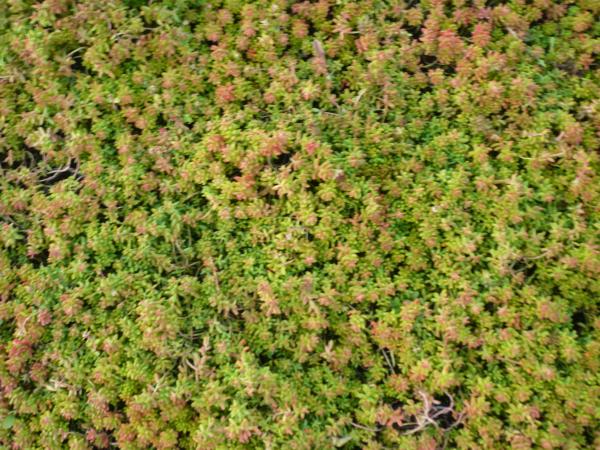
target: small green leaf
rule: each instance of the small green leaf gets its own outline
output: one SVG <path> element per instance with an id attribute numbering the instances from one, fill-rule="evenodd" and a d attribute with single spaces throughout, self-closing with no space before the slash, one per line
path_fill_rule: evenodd
<path id="1" fill-rule="evenodd" d="M 2 428 L 5 429 L 11 429 L 14 424 L 16 420 L 16 417 L 11 415 L 9 415 L 2 420 Z"/>
<path id="2" fill-rule="evenodd" d="M 353 439 L 354 438 L 350 435 L 348 435 L 341 437 L 337 438 L 333 438 L 333 443 L 335 447 L 341 447 Z"/>

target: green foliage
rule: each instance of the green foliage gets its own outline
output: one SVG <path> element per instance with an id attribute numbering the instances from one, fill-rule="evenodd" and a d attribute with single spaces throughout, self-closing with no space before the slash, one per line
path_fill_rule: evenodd
<path id="1" fill-rule="evenodd" d="M 371 0 L 268 1 L 0 0 L 0 446 L 13 449 L 72 448 L 327 449 L 544 448 L 587 449 L 600 447 L 600 266 L 599 251 L 600 9 L 597 1 Z"/>

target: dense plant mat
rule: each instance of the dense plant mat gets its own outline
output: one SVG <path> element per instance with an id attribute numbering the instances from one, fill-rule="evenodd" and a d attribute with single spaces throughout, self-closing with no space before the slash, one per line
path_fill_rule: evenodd
<path id="1" fill-rule="evenodd" d="M 442 1 L 275 1 L 0 0 L 0 445 L 7 449 L 173 449 L 591 449 L 600 447 L 599 191 L 600 105 L 600 3 L 593 0 Z"/>

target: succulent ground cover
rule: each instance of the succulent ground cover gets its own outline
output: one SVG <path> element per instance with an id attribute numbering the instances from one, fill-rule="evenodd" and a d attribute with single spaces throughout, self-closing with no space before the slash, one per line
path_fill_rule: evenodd
<path id="1" fill-rule="evenodd" d="M 600 3 L 596 1 L 370 0 L 268 1 L 0 0 L 0 445 L 7 449 L 173 449 L 591 449 L 600 447 L 599 191 L 600 105 Z"/>

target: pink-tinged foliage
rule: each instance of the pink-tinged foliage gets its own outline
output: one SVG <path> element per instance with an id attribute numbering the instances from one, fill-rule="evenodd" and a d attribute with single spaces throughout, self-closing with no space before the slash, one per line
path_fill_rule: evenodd
<path id="1" fill-rule="evenodd" d="M 0 0 L 0 448 L 313 449 L 346 448 L 385 449 L 584 449 L 599 448 L 600 349 L 599 160 L 600 137 L 599 8 L 594 0 L 456 1 L 267 1 Z"/>

